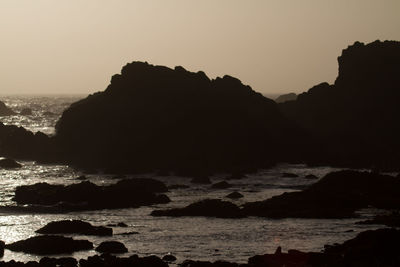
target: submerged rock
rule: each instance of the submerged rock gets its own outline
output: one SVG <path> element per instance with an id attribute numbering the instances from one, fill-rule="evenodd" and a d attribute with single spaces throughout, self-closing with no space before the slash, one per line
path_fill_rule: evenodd
<path id="1" fill-rule="evenodd" d="M 212 184 L 211 188 L 216 189 L 224 189 L 232 187 L 232 185 L 225 181 L 220 181 L 222 182 L 219 182 Z"/>
<path id="2" fill-rule="evenodd" d="M 229 218 L 239 218 L 243 217 L 242 213 L 239 207 L 232 203 L 227 201 L 223 201 L 218 199 L 207 199 L 191 204 L 183 208 L 178 208 L 166 210 L 155 210 L 150 214 L 153 216 L 170 216 L 174 217 L 189 216 L 202 216 L 206 217 Z"/>
<path id="3" fill-rule="evenodd" d="M 70 253 L 83 250 L 88 250 L 93 249 L 93 244 L 86 240 L 75 240 L 69 237 L 58 236 L 48 235 L 38 236 L 33 237 L 6 245 L 5 248 L 14 251 L 40 255 L 59 254 Z"/>
<path id="4" fill-rule="evenodd" d="M 167 187 L 162 182 L 151 179 L 129 179 L 120 181 L 115 184 L 104 186 L 99 186 L 87 181 L 66 186 L 62 185 L 52 185 L 45 183 L 38 183 L 33 185 L 19 186 L 16 188 L 14 200 L 19 204 L 44 205 L 53 205 L 61 212 L 73 210 L 90 210 L 112 208 L 122 208 L 137 207 L 146 205 L 166 203 L 170 201 L 166 195 L 160 194 L 167 191 Z"/>
<path id="5" fill-rule="evenodd" d="M 128 252 L 128 250 L 123 243 L 116 241 L 104 241 L 106 242 L 102 242 L 96 249 L 97 252 L 106 253 L 110 253 L 115 254 L 124 253 Z"/>
<path id="6" fill-rule="evenodd" d="M 400 180 L 392 176 L 375 174 L 375 173 L 352 171 L 340 171 L 330 173 L 314 184 L 300 192 L 293 192 L 287 193 L 262 201 L 247 203 L 243 206 L 243 213 L 250 216 L 260 216 L 280 218 L 291 217 L 318 218 L 336 218 L 353 217 L 356 210 L 372 206 L 377 208 L 396 209 L 400 208 Z"/>
<path id="7" fill-rule="evenodd" d="M 26 116 L 30 116 L 34 113 L 32 113 L 32 109 L 28 108 L 24 108 L 20 113 L 20 115 Z"/>
<path id="8" fill-rule="evenodd" d="M 0 168 L 8 169 L 12 169 L 21 168 L 22 166 L 21 164 L 12 159 L 11 159 L 5 158 L 7 159 L 0 159 Z"/>
<path id="9" fill-rule="evenodd" d="M 240 193 L 236 191 L 234 192 L 233 192 L 225 196 L 226 198 L 237 199 L 245 197 Z"/>
<path id="10" fill-rule="evenodd" d="M 394 212 L 390 214 L 380 215 L 375 216 L 373 219 L 359 222 L 356 224 L 379 224 L 391 227 L 400 227 L 400 213 L 398 212 Z"/>
<path id="11" fill-rule="evenodd" d="M 111 236 L 113 231 L 112 228 L 109 228 L 101 226 L 94 226 L 87 222 L 79 220 L 64 220 L 60 221 L 55 221 L 49 223 L 45 226 L 36 231 L 37 233 L 46 234 L 79 234 L 86 235 L 107 236 Z"/>

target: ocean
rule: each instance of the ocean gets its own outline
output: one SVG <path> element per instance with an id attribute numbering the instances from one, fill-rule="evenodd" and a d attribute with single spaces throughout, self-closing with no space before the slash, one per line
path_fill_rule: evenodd
<path id="1" fill-rule="evenodd" d="M 77 179 L 82 173 L 68 166 L 40 164 L 29 162 L 20 162 L 24 167 L 16 170 L 0 170 L 0 239 L 8 243 L 24 239 L 36 235 L 35 230 L 54 220 L 71 219 L 80 219 L 96 225 L 104 225 L 124 222 L 129 227 L 114 227 L 114 237 L 72 236 L 78 239 L 86 239 L 92 241 L 95 246 L 106 240 L 117 240 L 123 242 L 129 251 L 126 255 L 138 254 L 139 256 L 154 255 L 161 257 L 169 253 L 176 256 L 178 264 L 186 259 L 199 260 L 226 260 L 239 263 L 246 263 L 248 258 L 257 254 L 273 253 L 279 245 L 284 252 L 290 249 L 298 249 L 304 251 L 321 251 L 325 244 L 341 243 L 356 236 L 359 232 L 379 227 L 372 225 L 359 225 L 354 223 L 371 217 L 377 210 L 363 210 L 359 212 L 359 218 L 341 219 L 271 219 L 254 217 L 238 219 L 226 219 L 195 217 L 151 217 L 151 210 L 185 206 L 198 200 L 209 198 L 226 199 L 226 195 L 237 190 L 245 196 L 232 202 L 238 205 L 251 201 L 263 200 L 282 193 L 296 191 L 308 186 L 317 180 L 304 179 L 304 175 L 313 174 L 320 178 L 328 173 L 340 169 L 329 167 L 310 167 L 300 164 L 282 164 L 270 169 L 247 175 L 245 179 L 230 181 L 234 186 L 228 189 L 211 189 L 209 185 L 191 185 L 189 177 L 159 176 L 151 173 L 143 175 L 129 175 L 123 178 L 145 177 L 157 179 L 169 185 L 178 184 L 190 185 L 188 189 L 172 189 L 167 194 L 171 201 L 170 203 L 137 208 L 78 212 L 62 214 L 30 214 L 5 211 L 1 207 L 17 205 L 13 200 L 14 191 L 17 186 L 45 182 L 53 184 L 65 184 L 80 183 Z M 54 126 L 65 108 L 74 102 L 86 96 L 1 96 L 0 100 L 15 111 L 20 111 L 25 108 L 30 108 L 33 112 L 31 116 L 18 115 L 0 118 L 1 122 L 23 127 L 34 132 L 40 131 L 49 135 L 55 134 Z M 99 185 L 114 183 L 123 177 L 101 174 L 86 175 L 89 181 Z M 38 256 L 6 250 L 2 260 L 8 261 L 12 259 L 20 261 L 39 260 Z M 93 250 L 63 256 L 71 256 L 80 259 L 97 253 Z M 226 175 L 222 174 L 210 177 L 213 182 L 222 181 Z M 294 178 L 283 178 L 281 173 L 293 173 L 299 176 Z"/>

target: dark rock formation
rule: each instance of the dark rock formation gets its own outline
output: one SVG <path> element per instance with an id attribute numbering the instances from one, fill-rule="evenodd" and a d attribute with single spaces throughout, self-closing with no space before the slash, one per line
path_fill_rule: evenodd
<path id="1" fill-rule="evenodd" d="M 6 116 L 15 115 L 16 113 L 12 110 L 6 106 L 4 102 L 0 101 L 0 116 Z"/>
<path id="2" fill-rule="evenodd" d="M 5 158 L 7 159 L 0 159 L 0 168 L 11 169 L 21 168 L 22 166 L 21 164 L 12 159 Z"/>
<path id="3" fill-rule="evenodd" d="M 392 227 L 400 227 L 400 213 L 398 212 L 394 212 L 390 214 L 380 215 L 375 216 L 373 219 L 359 222 L 356 224 L 378 224 L 387 226 Z"/>
<path id="4" fill-rule="evenodd" d="M 286 148 L 296 145 L 294 138 L 302 138 L 295 126 L 282 116 L 275 102 L 254 91 L 248 86 L 243 85 L 238 79 L 228 76 L 211 80 L 202 72 L 192 73 L 179 66 L 174 69 L 140 62 L 133 62 L 123 67 L 121 73 L 113 76 L 110 84 L 105 91 L 94 94 L 71 105 L 62 115 L 56 126 L 56 140 L 61 149 L 66 161 L 74 165 L 96 167 L 116 172 L 160 170 L 191 173 L 195 174 L 199 172 L 233 171 L 256 167 L 269 166 L 288 155 Z"/>
<path id="5" fill-rule="evenodd" d="M 322 83 L 312 88 L 307 92 L 299 95 L 296 101 L 285 102 L 279 105 L 282 112 L 289 118 L 294 120 L 303 128 L 313 135 L 313 144 L 304 149 L 299 157 L 306 159 L 312 164 L 327 164 L 354 167 L 366 167 L 376 169 L 400 169 L 400 125 L 399 121 L 400 113 L 400 42 L 392 41 L 376 42 L 365 44 L 357 42 L 345 49 L 338 59 L 339 65 L 339 75 L 333 85 Z"/>
<path id="6" fill-rule="evenodd" d="M 115 254 L 124 253 L 128 252 L 128 250 L 123 243 L 116 241 L 104 241 L 106 242 L 102 242 L 96 249 L 97 252 L 106 253 L 110 253 Z"/>
<path id="7" fill-rule="evenodd" d="M 30 116 L 34 113 L 32 113 L 32 109 L 28 108 L 24 108 L 20 113 L 20 115 L 26 116 Z"/>
<path id="8" fill-rule="evenodd" d="M 370 206 L 387 209 L 400 208 L 400 180 L 394 177 L 386 175 L 380 175 L 375 173 L 351 171 L 339 171 L 330 173 L 314 184 L 302 191 L 286 193 L 264 201 L 248 203 L 244 204 L 244 214 L 254 216 L 277 217 L 277 218 L 288 217 L 323 218 L 339 218 L 355 216 L 354 213 L 356 210 Z"/>
<path id="9" fill-rule="evenodd" d="M 57 158 L 54 154 L 55 149 L 53 145 L 52 140 L 46 135 L 40 132 L 34 134 L 21 127 L 6 125 L 0 122 L 0 156 L 14 158 L 16 159 L 37 160 L 46 162 L 49 161 L 55 162 Z"/>
<path id="10" fill-rule="evenodd" d="M 283 103 L 289 101 L 293 101 L 297 99 L 297 94 L 293 93 L 290 93 L 281 95 L 277 98 L 275 100 L 276 103 Z"/>
<path id="11" fill-rule="evenodd" d="M 127 179 L 108 186 L 99 186 L 87 181 L 66 186 L 62 185 L 52 185 L 45 183 L 38 183 L 33 185 L 21 186 L 16 188 L 14 200 L 19 204 L 48 205 L 55 205 L 52 210 L 61 212 L 75 210 L 87 210 L 111 208 L 121 208 L 138 207 L 144 205 L 149 205 L 153 204 L 166 203 L 170 201 L 168 197 L 158 193 L 166 192 L 167 188 L 162 182 L 151 179 Z"/>
<path id="12" fill-rule="evenodd" d="M 232 185 L 225 181 L 220 181 L 222 182 L 218 182 L 211 185 L 211 188 L 216 189 L 224 189 L 232 187 Z"/>
<path id="13" fill-rule="evenodd" d="M 243 195 L 240 193 L 236 191 L 234 192 L 233 192 L 229 194 L 226 196 L 224 197 L 228 198 L 235 199 L 243 198 Z"/>
<path id="14" fill-rule="evenodd" d="M 5 242 L 0 240 L 0 256 L 1 258 L 4 254 Z"/>
<path id="15" fill-rule="evenodd" d="M 41 255 L 59 254 L 70 253 L 77 251 L 85 250 L 89 250 L 93 248 L 93 244 L 86 240 L 75 240 L 71 238 L 67 237 L 48 235 L 38 236 L 33 237 L 6 245 L 5 248 L 13 251 Z"/>
<path id="16" fill-rule="evenodd" d="M 169 254 L 164 256 L 163 256 L 162 260 L 168 262 L 173 262 L 177 260 L 178 259 L 174 256 Z"/>
<path id="17" fill-rule="evenodd" d="M 58 221 L 51 222 L 36 231 L 37 233 L 44 234 L 79 234 L 86 235 L 107 236 L 112 236 L 112 228 L 109 228 L 101 226 L 94 226 L 87 222 L 79 220 L 64 220 Z"/>
<path id="18" fill-rule="evenodd" d="M 170 216 L 174 217 L 189 216 L 202 216 L 206 217 L 229 218 L 239 218 L 243 217 L 240 208 L 234 204 L 230 202 L 217 199 L 206 199 L 189 205 L 183 208 L 178 208 L 166 210 L 155 210 L 150 214 L 153 216 Z"/>
<path id="19" fill-rule="evenodd" d="M 334 246 L 326 246 L 325 251 L 321 253 L 317 252 L 303 252 L 296 250 L 289 250 L 288 253 L 282 253 L 279 248 L 274 254 L 268 254 L 251 257 L 248 262 L 250 266 L 256 267 L 275 266 L 279 267 L 284 266 L 303 266 L 316 267 L 324 266 L 328 267 L 347 266 L 369 266 L 373 267 L 388 266 L 398 266 L 400 263 L 400 247 L 397 245 L 400 240 L 400 231 L 393 229 L 378 229 L 380 230 L 362 232 L 355 238 L 345 242 L 343 244 Z"/>

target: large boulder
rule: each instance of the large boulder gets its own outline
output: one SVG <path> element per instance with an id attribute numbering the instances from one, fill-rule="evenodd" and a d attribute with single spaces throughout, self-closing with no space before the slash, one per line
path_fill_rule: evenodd
<path id="1" fill-rule="evenodd" d="M 227 218 L 239 218 L 243 217 L 242 213 L 240 208 L 234 204 L 230 202 L 217 199 L 206 199 L 191 204 L 185 207 L 181 208 L 177 208 L 165 210 L 155 210 L 150 214 L 153 216 L 169 216 L 173 217 L 190 216 L 202 216 L 206 217 Z"/>
<path id="2" fill-rule="evenodd" d="M 113 76 L 110 84 L 105 91 L 93 94 L 71 105 L 62 115 L 56 126 L 56 140 L 67 162 L 80 166 L 101 168 L 114 172 L 163 170 L 184 173 L 210 172 L 227 170 L 234 171 L 256 167 L 268 166 L 290 155 L 285 149 L 296 143 L 292 137 L 302 138 L 294 126 L 282 116 L 275 102 L 254 91 L 248 86 L 242 84 L 238 79 L 228 76 L 211 80 L 202 72 L 195 73 L 187 71 L 180 66 L 173 69 L 141 62 L 133 62 L 123 67 L 121 73 Z"/>
<path id="3" fill-rule="evenodd" d="M 279 104 L 280 110 L 288 117 L 296 122 L 314 137 L 313 145 L 304 148 L 301 157 L 314 164 L 332 164 L 353 167 L 363 167 L 391 169 L 400 169 L 400 125 L 399 121 L 400 113 L 400 42 L 392 41 L 376 41 L 368 44 L 357 42 L 345 49 L 338 59 L 339 65 L 339 74 L 334 84 L 322 83 L 299 95 L 296 101 L 291 101 Z"/>
<path id="4" fill-rule="evenodd" d="M 6 106 L 4 102 L 0 101 L 0 116 L 6 116 L 15 115 L 16 113 L 12 110 Z"/>
<path id="5" fill-rule="evenodd" d="M 122 180 L 114 184 L 103 186 L 98 186 L 90 182 L 86 181 L 76 184 L 66 185 L 53 185 L 46 183 L 38 183 L 33 185 L 19 186 L 16 188 L 14 200 L 19 204 L 44 205 L 54 205 L 48 208 L 54 211 L 58 211 L 60 212 L 72 210 L 90 210 L 112 208 L 127 208 L 155 204 L 166 203 L 170 201 L 166 195 L 160 194 L 167 191 L 167 187 L 162 182 L 151 179 L 138 179 L 132 179 Z M 59 209 L 54 210 L 54 206 Z"/>
<path id="6" fill-rule="evenodd" d="M 112 254 L 120 253 L 124 253 L 128 252 L 128 250 L 123 243 L 116 241 L 104 241 L 106 242 L 102 242 L 96 249 L 97 252 L 104 253 L 114 253 Z"/>
<path id="7" fill-rule="evenodd" d="M 87 222 L 79 220 L 63 220 L 61 221 L 57 221 L 51 222 L 36 231 L 37 233 L 44 234 L 79 234 L 86 235 L 107 236 L 111 236 L 113 231 L 112 228 L 109 228 L 101 226 L 94 226 Z"/>
<path id="8" fill-rule="evenodd" d="M 93 249 L 93 244 L 86 240 L 75 240 L 68 237 L 48 235 L 38 236 L 33 237 L 6 245 L 5 248 L 14 251 L 19 252 L 23 252 L 32 254 L 43 255 L 57 254 L 72 253 L 77 251 Z"/>
<path id="9" fill-rule="evenodd" d="M 291 217 L 318 218 L 338 218 L 351 217 L 355 216 L 354 212 L 359 209 L 371 206 L 378 208 L 389 209 L 400 209 L 400 180 L 391 176 L 367 172 L 349 171 L 331 172 L 314 184 L 302 191 L 285 193 L 263 201 L 246 203 L 243 208 L 244 214 L 252 216 L 260 216 L 280 218 Z"/>

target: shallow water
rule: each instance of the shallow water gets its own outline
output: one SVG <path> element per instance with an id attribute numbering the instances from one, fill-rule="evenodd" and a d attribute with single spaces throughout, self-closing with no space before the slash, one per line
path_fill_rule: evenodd
<path id="1" fill-rule="evenodd" d="M 106 225 L 112 223 L 124 222 L 130 226 L 126 228 L 114 227 L 114 237 L 75 236 L 75 238 L 89 239 L 96 245 L 105 240 L 120 240 L 130 249 L 128 255 L 134 254 L 145 255 L 153 254 L 160 256 L 170 253 L 178 257 L 178 263 L 185 259 L 204 260 L 226 260 L 244 263 L 249 257 L 257 254 L 272 253 L 279 245 L 284 249 L 299 249 L 305 251 L 321 251 L 325 244 L 339 243 L 356 236 L 356 234 L 367 229 L 374 229 L 378 226 L 358 225 L 354 223 L 370 216 L 374 211 L 368 210 L 360 213 L 360 218 L 335 220 L 329 219 L 281 219 L 277 220 L 262 218 L 225 219 L 194 217 L 185 217 L 177 218 L 148 216 L 152 210 L 159 208 L 182 207 L 200 199 L 211 198 L 224 199 L 227 194 L 236 190 L 243 194 L 244 198 L 232 201 L 239 205 L 249 201 L 263 200 L 282 193 L 298 190 L 316 181 L 303 178 L 308 174 L 313 174 L 319 177 L 337 169 L 326 167 L 310 168 L 303 165 L 291 165 L 283 164 L 269 170 L 263 170 L 244 179 L 228 181 L 235 185 L 230 189 L 218 190 L 210 189 L 210 185 L 196 185 L 190 184 L 190 179 L 183 177 L 162 177 L 151 174 L 131 177 L 145 177 L 158 179 L 169 185 L 176 184 L 185 184 L 190 185 L 190 189 L 174 189 L 167 193 L 172 203 L 134 209 L 107 210 L 58 214 L 36 214 L 0 213 L 0 239 L 8 243 L 34 236 L 36 230 L 51 221 L 65 219 L 81 219 L 96 225 Z M 44 182 L 61 184 L 80 183 L 75 178 L 82 174 L 66 166 L 56 165 L 42 165 L 31 162 L 22 162 L 23 168 L 16 170 L 0 170 L 0 206 L 14 205 L 13 197 L 16 186 Z M 24 107 L 32 107 L 35 115 L 25 119 L 20 116 L 0 117 L 4 123 L 23 126 L 33 131 L 42 131 L 50 134 L 54 133 L 54 125 L 63 109 L 77 97 L 10 97 L 1 99 L 15 110 L 20 110 Z M 21 253 L 17 253 L 6 250 L 3 259 L 7 261 L 13 259 L 21 261 L 38 260 L 42 257 Z M 117 181 L 113 176 L 98 174 L 87 176 L 89 180 L 97 184 L 109 184 Z M 95 254 L 94 250 L 72 254 L 72 256 L 80 258 Z M 298 178 L 281 178 L 283 172 L 299 174 Z M 41 116 L 47 110 L 55 113 L 55 117 Z M 225 175 L 211 177 L 213 182 L 221 181 Z M 137 232 L 137 234 L 123 235 L 128 232 Z"/>

